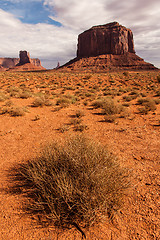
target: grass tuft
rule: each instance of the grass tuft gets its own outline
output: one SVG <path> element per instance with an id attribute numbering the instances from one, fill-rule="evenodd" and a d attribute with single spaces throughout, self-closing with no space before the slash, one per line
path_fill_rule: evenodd
<path id="1" fill-rule="evenodd" d="M 20 191 L 29 199 L 30 204 L 26 207 L 31 212 L 45 217 L 46 221 L 50 221 L 60 227 L 69 227 L 74 226 L 84 235 L 85 235 L 82 229 L 92 225 L 100 221 L 106 217 L 112 216 L 122 206 L 125 190 L 128 186 L 128 183 L 126 171 L 119 166 L 117 161 L 114 156 L 111 155 L 106 148 L 99 143 L 89 139 L 80 134 L 67 139 L 66 143 L 54 143 L 45 147 L 41 154 L 34 159 L 20 165 L 17 170 L 16 181 L 19 180 Z"/>

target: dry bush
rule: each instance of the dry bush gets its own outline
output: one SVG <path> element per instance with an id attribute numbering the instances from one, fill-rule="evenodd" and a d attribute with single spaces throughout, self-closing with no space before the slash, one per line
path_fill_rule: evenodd
<path id="1" fill-rule="evenodd" d="M 19 94 L 19 97 L 23 99 L 26 99 L 32 97 L 32 93 L 30 91 L 26 90 L 25 90 Z"/>
<path id="2" fill-rule="evenodd" d="M 77 100 L 77 98 L 75 96 L 71 95 L 67 94 L 69 95 L 64 95 L 58 98 L 56 102 L 56 105 L 61 105 L 62 107 L 66 107 L 70 105 L 70 104 L 74 104 Z"/>
<path id="3" fill-rule="evenodd" d="M 0 91 L 0 102 L 2 102 L 6 100 L 7 98 L 8 100 L 8 97 L 4 92 Z"/>
<path id="4" fill-rule="evenodd" d="M 28 112 L 27 108 L 26 107 L 22 107 L 13 105 L 13 104 L 12 102 L 8 102 L 8 103 L 4 105 L 4 106 L 0 108 L 0 115 L 8 114 L 13 117 L 22 116 L 24 116 L 26 112 Z"/>
<path id="5" fill-rule="evenodd" d="M 15 86 L 11 86 L 13 87 L 9 87 L 8 90 L 7 90 L 11 97 L 19 97 L 22 92 L 22 89 L 19 88 Z"/>
<path id="6" fill-rule="evenodd" d="M 68 140 L 62 143 L 55 142 L 45 147 L 41 154 L 34 159 L 22 164 L 17 169 L 14 178 L 16 184 L 15 188 L 17 192 L 18 185 L 23 194 L 30 200 L 26 208 L 30 213 L 38 214 L 39 218 L 45 219 L 49 223 L 54 223 L 60 227 L 68 227 L 75 226 L 85 237 L 85 235 L 82 229 L 100 221 L 107 217 L 111 217 L 117 210 L 121 208 L 125 191 L 128 186 L 128 175 L 125 170 L 120 167 L 115 157 L 108 152 L 107 148 L 92 140 L 88 139 L 82 135 L 77 135 L 67 139 Z"/>
<path id="7" fill-rule="evenodd" d="M 34 107 L 39 107 L 48 106 L 52 106 L 52 102 L 48 99 L 49 98 L 44 95 L 43 95 L 39 97 L 37 97 L 33 100 L 35 101 L 33 101 L 31 106 Z"/>
<path id="8" fill-rule="evenodd" d="M 139 98 L 137 102 L 137 104 L 144 106 L 140 108 L 139 107 L 139 112 L 142 113 L 146 114 L 149 112 L 147 111 L 152 111 L 156 110 L 156 104 L 154 100 L 150 98 Z"/>
<path id="9" fill-rule="evenodd" d="M 14 117 L 19 116 L 24 116 L 26 111 L 26 109 L 21 107 L 15 106 L 14 106 L 10 108 L 8 112 L 9 112 L 10 116 Z"/>
<path id="10" fill-rule="evenodd" d="M 119 104 L 115 101 L 111 99 L 106 99 L 106 100 L 103 106 L 103 113 L 107 115 L 120 114 L 123 110 L 123 106 L 120 104 Z"/>
<path id="11" fill-rule="evenodd" d="M 4 106 L 0 108 L 0 115 L 3 115 L 9 113 L 9 111 L 8 107 Z"/>
<path id="12" fill-rule="evenodd" d="M 98 108 L 103 108 L 103 107 L 105 100 L 104 98 L 99 98 L 101 99 L 98 99 L 92 102 L 92 106 L 97 109 Z"/>

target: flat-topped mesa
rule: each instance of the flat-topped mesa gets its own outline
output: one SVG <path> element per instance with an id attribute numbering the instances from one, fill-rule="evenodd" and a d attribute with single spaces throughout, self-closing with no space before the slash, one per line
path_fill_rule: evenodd
<path id="1" fill-rule="evenodd" d="M 121 25 L 117 22 L 107 24 L 93 27 L 80 34 L 78 37 L 78 42 L 77 57 L 89 57 L 101 55 L 105 54 L 122 55 L 128 52 L 131 53 L 135 53 L 134 47 L 133 36 L 132 31 L 129 29 Z"/>
<path id="2" fill-rule="evenodd" d="M 20 51 L 19 56 L 20 60 L 18 64 L 19 65 L 23 65 L 27 63 L 31 63 L 31 61 L 29 53 L 26 51 Z"/>

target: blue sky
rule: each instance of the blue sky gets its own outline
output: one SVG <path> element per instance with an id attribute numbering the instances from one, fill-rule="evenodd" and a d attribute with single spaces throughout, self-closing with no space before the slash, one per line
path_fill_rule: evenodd
<path id="1" fill-rule="evenodd" d="M 22 23 L 34 24 L 41 23 L 51 24 L 59 26 L 61 26 L 61 24 L 60 23 L 53 20 L 49 17 L 51 15 L 49 14 L 54 14 L 54 12 L 49 6 L 45 5 L 44 6 L 44 1 L 34 1 L 29 0 L 23 1 L 24 0 L 16 1 L 12 0 L 14 1 L 7 0 L 9 1 L 1 0 L 0 4 L 0 8 L 4 10 L 5 11 L 9 12 L 16 16 Z"/>
<path id="2" fill-rule="evenodd" d="M 116 0 L 80 0 L 82 1 L 73 0 L 0 0 L 0 57 L 18 57 L 19 50 L 26 50 L 30 52 L 31 57 L 36 57 L 40 58 L 44 67 L 48 68 L 52 68 L 56 66 L 58 61 L 62 64 L 68 61 L 76 56 L 77 40 L 79 34 L 90 27 L 101 24 L 105 24 L 111 22 L 116 21 L 125 26 L 133 31 L 136 53 L 147 61 L 152 63 L 159 67 L 160 67 L 160 0 L 120 0 L 122 1 Z"/>

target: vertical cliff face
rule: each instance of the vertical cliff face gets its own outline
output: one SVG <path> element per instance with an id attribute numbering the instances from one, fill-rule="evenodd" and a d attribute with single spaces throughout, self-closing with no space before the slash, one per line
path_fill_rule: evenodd
<path id="1" fill-rule="evenodd" d="M 133 35 L 131 30 L 126 28 L 126 27 L 119 25 L 119 23 L 115 22 L 104 25 L 96 26 L 82 33 L 78 36 L 78 42 L 77 57 L 87 57 L 96 56 L 104 54 L 122 55 L 128 52 L 133 53 L 135 53 L 133 39 Z"/>
<path id="2" fill-rule="evenodd" d="M 28 52 L 26 51 L 20 51 L 19 56 L 20 60 L 18 65 L 22 65 L 27 63 L 31 63 L 30 56 Z"/>

